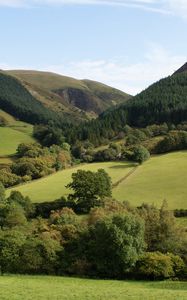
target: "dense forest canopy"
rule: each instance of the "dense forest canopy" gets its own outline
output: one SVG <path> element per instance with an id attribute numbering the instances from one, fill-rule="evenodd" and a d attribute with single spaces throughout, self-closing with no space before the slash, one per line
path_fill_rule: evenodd
<path id="1" fill-rule="evenodd" d="M 0 73 L 0 107 L 4 110 L 20 120 L 25 121 L 32 124 L 39 124 L 41 123 L 46 124 L 50 121 L 56 124 L 56 126 L 62 127 L 65 122 L 68 123 L 68 119 L 64 120 L 60 114 L 50 110 L 46 107 L 40 102 L 32 96 L 26 88 L 16 79 L 3 73 Z"/>
<path id="2" fill-rule="evenodd" d="M 83 140 L 88 140 L 95 144 L 99 144 L 104 139 L 109 139 L 115 136 L 121 131 L 123 131 L 126 124 L 137 127 L 144 127 L 153 124 L 160 124 L 165 122 L 169 124 L 178 124 L 187 120 L 187 72 L 184 72 L 165 78 L 154 84 L 133 98 L 127 101 L 126 104 L 120 106 L 113 110 L 108 110 L 101 114 L 99 118 L 84 125 L 75 130 L 71 129 L 69 139 L 74 143 L 76 139 Z"/>

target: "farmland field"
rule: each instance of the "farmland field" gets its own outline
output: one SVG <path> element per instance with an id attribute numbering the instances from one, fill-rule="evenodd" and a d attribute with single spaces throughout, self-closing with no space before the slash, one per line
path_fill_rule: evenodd
<path id="1" fill-rule="evenodd" d="M 167 281 L 159 282 L 125 281 L 99 280 L 81 279 L 75 278 L 43 276 L 0 276 L 1 300 L 79 300 L 126 300 L 133 299 L 140 300 L 138 299 L 151 300 L 185 300 L 187 295 L 187 283 L 183 282 L 177 282 Z"/>
<path id="2" fill-rule="evenodd" d="M 75 172 L 79 169 L 87 170 L 96 171 L 101 168 L 105 169 L 111 177 L 113 182 L 116 182 L 126 175 L 135 165 L 131 163 L 125 162 L 108 162 L 106 163 L 97 163 L 81 165 L 77 166 L 73 168 L 64 170 L 56 173 L 52 175 L 39 180 L 34 181 L 30 183 L 20 186 L 8 190 L 8 194 L 12 190 L 19 190 L 24 195 L 28 195 L 31 197 L 32 201 L 36 202 L 51 201 L 61 197 L 63 195 L 68 195 L 69 191 L 65 187 L 71 180 L 71 176 L 73 172 Z"/>
<path id="3" fill-rule="evenodd" d="M 121 181 L 113 190 L 113 196 L 118 200 L 127 200 L 132 204 L 138 206 L 143 202 L 152 203 L 159 207 L 165 198 L 168 202 L 170 209 L 183 208 L 187 208 L 186 198 L 187 192 L 187 188 L 186 184 L 187 180 L 187 151 L 182 151 L 153 157 L 142 165 L 135 169 L 136 165 L 128 162 L 109 162 L 80 165 L 73 168 L 64 170 L 44 178 L 24 185 L 18 186 L 8 190 L 6 194 L 9 194 L 11 190 L 18 190 L 24 194 L 31 197 L 32 201 L 36 202 L 51 201 L 56 199 L 63 195 L 67 196 L 69 192 L 65 187 L 71 180 L 71 174 L 79 169 L 96 171 L 100 168 L 105 169 L 111 177 L 113 184 L 121 180 Z M 124 180 L 123 179 L 132 170 L 136 171 Z"/>
<path id="4" fill-rule="evenodd" d="M 31 136 L 24 132 L 21 132 L 21 130 L 17 130 L 12 128 L 6 127 L 0 127 L 0 137 L 1 141 L 0 146 L 0 156 L 3 156 L 14 155 L 16 151 L 18 145 L 23 142 L 25 143 L 29 143 L 34 141 L 34 140 Z"/>
<path id="5" fill-rule="evenodd" d="M 139 166 L 135 173 L 134 173 L 125 181 L 118 185 L 118 186 L 114 191 L 114 197 L 120 200 L 128 200 L 132 204 L 136 206 L 140 205 L 142 202 L 151 203 L 160 206 L 163 200 L 167 200 L 170 209 L 187 208 L 187 151 L 181 151 L 163 155 L 155 156 L 141 166 Z"/>

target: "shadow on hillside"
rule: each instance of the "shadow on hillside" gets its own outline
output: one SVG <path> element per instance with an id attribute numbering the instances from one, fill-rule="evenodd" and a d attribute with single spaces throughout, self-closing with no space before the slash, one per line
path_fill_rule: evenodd
<path id="1" fill-rule="evenodd" d="M 114 169 L 124 169 L 132 167 L 132 168 L 137 166 L 135 165 L 137 164 L 130 163 L 126 165 L 121 164 L 121 165 L 110 166 L 109 168 Z"/>

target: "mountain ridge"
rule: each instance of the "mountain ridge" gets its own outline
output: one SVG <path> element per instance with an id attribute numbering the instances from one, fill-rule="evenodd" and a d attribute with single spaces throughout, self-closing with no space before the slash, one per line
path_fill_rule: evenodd
<path id="1" fill-rule="evenodd" d="M 45 97 L 48 93 L 49 102 L 53 97 L 52 102 L 56 101 L 60 105 L 65 109 L 70 108 L 70 111 L 76 109 L 84 112 L 90 117 L 96 117 L 105 110 L 113 106 L 123 103 L 128 100 L 131 96 L 119 90 L 99 82 L 91 80 L 86 79 L 80 80 L 70 77 L 50 72 L 30 70 L 7 70 L 6 73 L 17 78 L 17 79 L 22 81 L 25 85 L 30 87 L 32 92 L 32 90 L 36 91 L 40 94 L 44 94 Z M 48 106 L 52 104 L 48 102 Z"/>
<path id="2" fill-rule="evenodd" d="M 187 62 L 182 66 L 176 71 L 175 71 L 173 75 L 179 74 L 182 73 L 187 72 Z"/>

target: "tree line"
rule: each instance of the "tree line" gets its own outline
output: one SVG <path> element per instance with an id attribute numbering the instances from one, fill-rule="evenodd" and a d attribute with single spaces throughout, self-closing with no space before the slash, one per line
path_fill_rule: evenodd
<path id="1" fill-rule="evenodd" d="M 124 126 L 128 124 L 133 127 L 137 127 L 142 128 L 154 124 L 161 124 L 165 122 L 168 124 L 179 124 L 187 120 L 187 73 L 183 73 L 167 77 L 152 85 L 147 89 L 136 96 L 129 100 L 123 105 L 118 106 L 116 109 L 109 109 L 101 114 L 98 119 L 83 124 L 77 128 L 72 128 L 68 131 L 69 139 L 73 144 L 77 140 L 88 140 L 96 145 L 96 144 L 100 144 L 106 139 L 110 139 L 116 136 L 119 132 L 124 131 Z"/>

